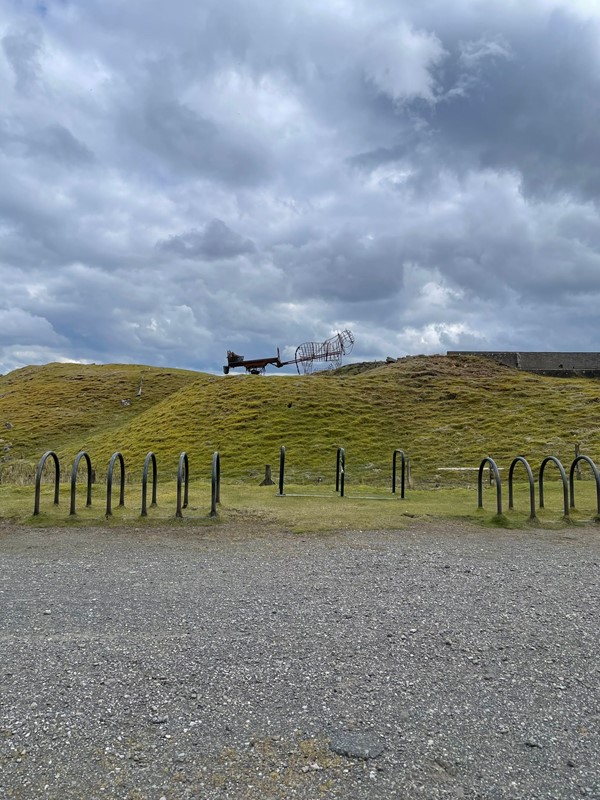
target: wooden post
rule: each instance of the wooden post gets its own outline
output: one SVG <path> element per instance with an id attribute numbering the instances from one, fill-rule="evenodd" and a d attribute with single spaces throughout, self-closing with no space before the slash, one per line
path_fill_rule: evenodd
<path id="1" fill-rule="evenodd" d="M 264 479 L 260 484 L 260 486 L 267 486 L 274 485 L 274 481 L 272 480 L 271 465 L 265 465 L 265 475 Z"/>

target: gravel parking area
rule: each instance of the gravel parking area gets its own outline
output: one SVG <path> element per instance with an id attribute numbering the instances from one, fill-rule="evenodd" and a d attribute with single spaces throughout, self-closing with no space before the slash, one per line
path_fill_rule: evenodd
<path id="1" fill-rule="evenodd" d="M 35 530 L 0 524 L 1 577 L 0 582 L 0 798 L 116 798 L 162 800 L 185 798 L 528 798 L 600 798 L 600 580 L 600 534 L 595 527 L 533 532 L 486 531 L 453 523 L 417 524 L 403 531 L 295 535 L 248 520 L 207 528 Z"/>

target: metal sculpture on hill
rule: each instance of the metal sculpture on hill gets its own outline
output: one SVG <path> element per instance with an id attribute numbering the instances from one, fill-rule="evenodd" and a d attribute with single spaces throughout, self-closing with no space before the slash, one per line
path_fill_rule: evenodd
<path id="1" fill-rule="evenodd" d="M 230 350 L 227 353 L 227 363 L 223 368 L 224 374 L 228 374 L 230 369 L 243 368 L 250 374 L 263 374 L 269 364 L 279 368 L 291 364 L 295 364 L 299 373 L 310 374 L 315 370 L 315 364 L 331 369 L 339 367 L 342 361 L 342 356 L 350 352 L 354 343 L 354 337 L 351 331 L 345 330 L 320 343 L 316 342 L 305 342 L 297 347 L 294 359 L 287 361 L 281 361 L 280 352 L 278 347 L 276 356 L 256 359 L 246 359 Z"/>
<path id="2" fill-rule="evenodd" d="M 350 330 L 344 330 L 322 343 L 306 342 L 297 347 L 294 360 L 300 374 L 301 368 L 305 375 L 314 372 L 315 362 L 326 363 L 332 369 L 339 367 L 343 356 L 351 351 L 354 343 L 354 337 Z"/>

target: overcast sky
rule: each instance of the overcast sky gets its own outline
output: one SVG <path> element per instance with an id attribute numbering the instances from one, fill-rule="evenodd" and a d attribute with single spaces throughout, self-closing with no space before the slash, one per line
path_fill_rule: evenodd
<path id="1" fill-rule="evenodd" d="M 0 373 L 27 364 L 60 360 L 143 363 L 219 371 L 229 348 L 248 357 L 273 356 L 278 345 L 289 358 L 301 342 L 322 340 L 347 327 L 357 338 L 351 361 L 458 349 L 600 350 L 600 4 L 595 0 L 257 0 L 0 0 Z"/>

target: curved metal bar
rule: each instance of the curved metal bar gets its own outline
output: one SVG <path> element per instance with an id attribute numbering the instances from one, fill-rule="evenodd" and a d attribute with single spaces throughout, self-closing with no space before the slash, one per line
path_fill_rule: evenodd
<path id="1" fill-rule="evenodd" d="M 71 476 L 71 492 L 70 515 L 75 515 L 76 501 L 76 481 L 79 464 L 82 458 L 85 459 L 87 467 L 87 487 L 86 508 L 92 505 L 92 466 L 90 458 L 86 451 L 80 451 L 76 456 L 73 464 Z"/>
<path id="2" fill-rule="evenodd" d="M 564 517 L 569 518 L 569 507 L 568 492 L 567 477 L 563 466 L 559 459 L 553 456 L 548 456 L 541 462 L 539 473 L 539 507 L 544 509 L 544 487 L 543 478 L 546 465 L 550 462 L 554 463 L 558 468 L 560 473 L 563 486 L 563 495 Z"/>
<path id="3" fill-rule="evenodd" d="M 107 490 L 106 513 L 107 517 L 112 515 L 112 486 L 114 466 L 118 459 L 120 466 L 120 489 L 119 506 L 122 507 L 126 504 L 124 503 L 125 481 L 125 465 L 123 455 L 119 452 L 115 452 L 110 459 L 107 476 Z"/>
<path id="4" fill-rule="evenodd" d="M 478 508 L 483 508 L 483 493 L 482 489 L 483 473 L 486 464 L 489 464 L 491 470 L 493 471 L 496 482 L 497 496 L 497 513 L 498 515 L 502 514 L 501 482 L 498 468 L 494 460 L 490 457 L 485 457 L 480 464 L 478 474 Z"/>
<path id="5" fill-rule="evenodd" d="M 401 457 L 401 489 L 400 496 L 403 500 L 405 496 L 405 485 L 406 463 L 406 453 L 401 449 L 395 449 L 393 453 L 392 476 L 392 493 L 396 493 L 397 462 L 397 457 L 399 453 Z"/>
<path id="6" fill-rule="evenodd" d="M 515 467 L 518 463 L 522 463 L 526 469 L 528 477 L 530 490 L 530 519 L 536 519 L 535 506 L 535 484 L 532 470 L 529 464 L 525 458 L 521 456 L 517 456 L 512 462 L 509 469 L 508 478 L 509 504 L 509 509 L 514 509 L 513 498 L 513 475 Z"/>
<path id="7" fill-rule="evenodd" d="M 37 465 L 35 481 L 35 495 L 33 515 L 39 515 L 40 511 L 40 503 L 41 481 L 42 474 L 45 463 L 50 456 L 54 461 L 55 475 L 54 505 L 59 505 L 59 499 L 60 471 L 60 466 L 58 457 L 54 451 L 47 451 L 41 458 Z"/>
<path id="8" fill-rule="evenodd" d="M 279 469 L 279 496 L 284 496 L 284 483 L 285 461 L 285 446 L 281 446 L 280 450 Z"/>
<path id="9" fill-rule="evenodd" d="M 337 449 L 336 464 L 336 492 L 340 491 L 340 496 L 344 498 L 345 482 L 345 452 L 344 448 L 340 447 Z"/>
<path id="10" fill-rule="evenodd" d="M 569 475 L 570 503 L 570 508 L 575 509 L 574 488 L 574 475 L 576 467 L 579 462 L 584 461 L 589 464 L 592 469 L 596 483 L 597 503 L 597 513 L 600 517 L 600 474 L 597 467 L 592 459 L 585 455 L 578 455 L 571 464 Z"/>
<path id="11" fill-rule="evenodd" d="M 188 457 L 186 452 L 182 452 L 179 459 L 177 477 L 177 502 L 176 517 L 182 518 L 182 508 L 186 508 L 188 504 L 189 470 L 189 466 Z M 183 505 L 181 495 L 182 483 L 184 483 L 184 492 Z"/>
<path id="12" fill-rule="evenodd" d="M 217 508 L 216 510 L 217 503 L 220 503 L 220 457 L 218 452 L 214 452 L 212 462 L 211 485 L 211 510 L 210 517 L 217 517 Z"/>
<path id="13" fill-rule="evenodd" d="M 151 450 L 146 456 L 143 469 L 142 482 L 142 501 L 141 516 L 147 516 L 147 491 L 148 471 L 150 463 L 152 463 L 152 496 L 151 507 L 155 507 L 157 504 L 156 495 L 157 497 L 157 463 L 155 455 Z"/>

